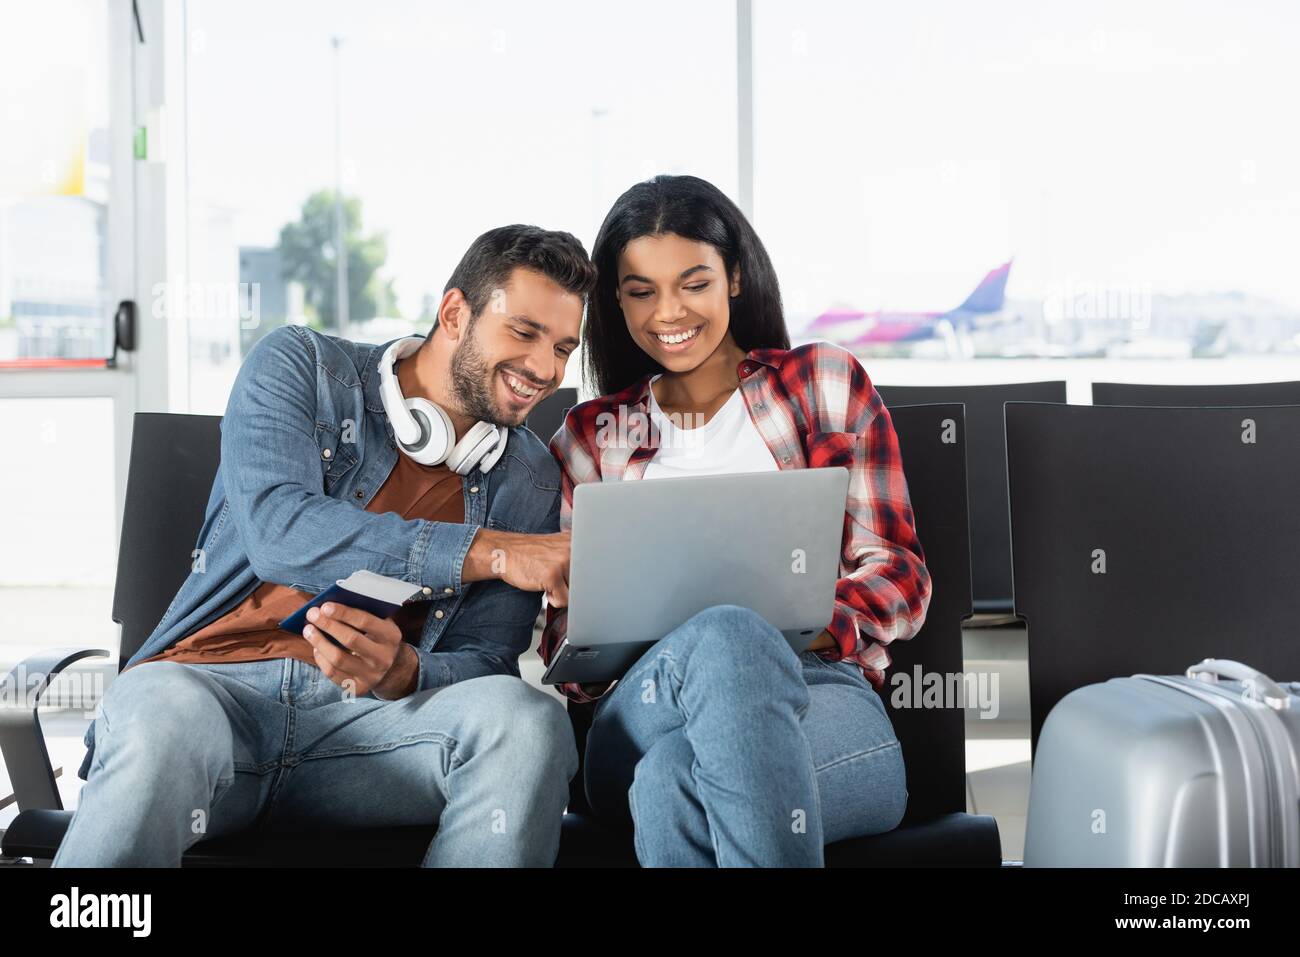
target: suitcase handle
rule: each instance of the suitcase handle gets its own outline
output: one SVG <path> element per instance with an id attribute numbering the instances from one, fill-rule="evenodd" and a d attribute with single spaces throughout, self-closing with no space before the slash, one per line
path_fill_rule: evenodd
<path id="1" fill-rule="evenodd" d="M 1188 667 L 1186 677 L 1213 682 L 1222 677 L 1243 682 L 1243 697 L 1268 705 L 1275 710 L 1289 709 L 1290 695 L 1268 676 L 1249 666 L 1233 660 L 1206 658 L 1199 664 Z"/>

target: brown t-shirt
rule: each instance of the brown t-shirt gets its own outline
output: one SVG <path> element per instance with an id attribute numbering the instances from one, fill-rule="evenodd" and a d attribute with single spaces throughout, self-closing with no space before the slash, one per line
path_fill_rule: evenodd
<path id="1" fill-rule="evenodd" d="M 271 582 L 263 582 L 241 603 L 225 615 L 157 654 L 131 666 L 159 660 L 193 663 L 245 662 L 290 657 L 315 665 L 312 646 L 304 637 L 281 630 L 276 626 L 314 596 L 309 593 Z M 382 487 L 365 509 L 374 513 L 394 512 L 406 519 L 422 519 L 441 522 L 460 523 L 464 521 L 464 506 L 460 476 L 443 465 L 426 467 L 399 453 L 396 463 Z M 417 601 L 404 606 L 393 616 L 407 642 L 417 643 L 429 611 L 428 601 Z"/>

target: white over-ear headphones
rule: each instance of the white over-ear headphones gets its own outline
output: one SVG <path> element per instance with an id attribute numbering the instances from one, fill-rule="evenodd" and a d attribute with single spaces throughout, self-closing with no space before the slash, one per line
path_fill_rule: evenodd
<path id="1" fill-rule="evenodd" d="M 503 454 L 507 444 L 508 430 L 488 422 L 478 421 L 458 442 L 454 442 L 455 429 L 447 413 L 432 401 L 422 398 L 404 398 L 395 371 L 396 362 L 418 350 L 425 340 L 421 336 L 399 339 L 387 349 L 379 364 L 381 402 L 394 430 L 398 447 L 415 462 L 429 466 L 446 463 L 449 469 L 464 476 L 477 467 L 484 473 L 490 471 Z"/>

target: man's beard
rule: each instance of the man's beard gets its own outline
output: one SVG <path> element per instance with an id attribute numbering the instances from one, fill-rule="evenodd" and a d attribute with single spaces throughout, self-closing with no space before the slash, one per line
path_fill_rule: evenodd
<path id="1" fill-rule="evenodd" d="M 478 346 L 477 336 L 471 324 L 464 340 L 452 355 L 450 363 L 451 382 L 453 393 L 464 414 L 478 421 L 485 421 L 495 425 L 510 427 L 522 424 L 526 415 L 516 420 L 510 418 L 498 406 L 493 396 L 494 376 Z M 524 381 L 534 385 L 529 377 L 519 376 Z"/>

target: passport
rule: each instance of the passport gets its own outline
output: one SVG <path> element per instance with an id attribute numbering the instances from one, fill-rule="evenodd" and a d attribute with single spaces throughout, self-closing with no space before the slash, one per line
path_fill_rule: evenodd
<path id="1" fill-rule="evenodd" d="M 367 570 L 359 570 L 320 593 L 278 624 L 279 629 L 300 635 L 307 622 L 308 609 L 330 602 L 363 610 L 382 618 L 389 618 L 405 603 L 422 593 L 422 587 L 397 579 L 377 574 Z M 342 644 L 322 631 L 321 634 L 338 647 L 345 648 Z"/>

